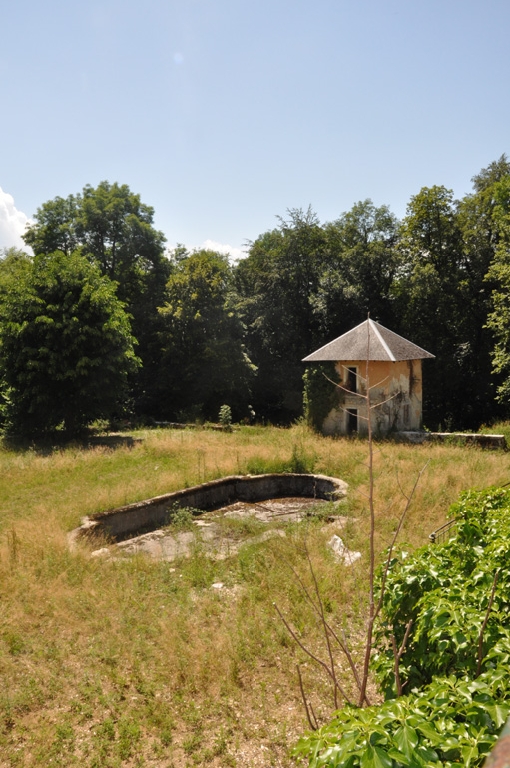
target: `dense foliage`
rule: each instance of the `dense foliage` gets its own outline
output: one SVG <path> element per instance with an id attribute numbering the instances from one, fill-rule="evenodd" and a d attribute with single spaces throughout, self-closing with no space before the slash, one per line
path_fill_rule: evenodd
<path id="1" fill-rule="evenodd" d="M 67 256 L 77 249 L 108 278 L 115 283 L 117 296 L 124 302 L 131 317 L 132 332 L 138 343 L 137 351 L 143 365 L 131 379 L 132 394 L 137 410 L 146 411 L 157 406 L 157 395 L 153 387 L 160 364 L 160 349 L 158 337 L 160 326 L 158 307 L 164 303 L 165 285 L 170 273 L 170 263 L 164 253 L 165 236 L 153 226 L 154 209 L 141 202 L 140 196 L 132 192 L 128 186 L 103 181 L 95 189 L 88 184 L 79 195 L 70 195 L 65 199 L 58 197 L 43 204 L 35 214 L 34 221 L 27 229 L 24 239 L 36 255 L 53 253 L 57 249 Z"/>
<path id="2" fill-rule="evenodd" d="M 405 766 L 478 766 L 489 751 L 510 711 L 508 665 L 510 658 L 510 559 L 508 553 L 508 540 L 510 533 L 510 490 L 491 489 L 485 492 L 466 492 L 450 511 L 457 520 L 457 535 L 446 544 L 427 547 L 410 556 L 403 553 L 391 562 L 379 627 L 375 669 L 387 700 L 381 705 L 363 710 L 348 707 L 337 713 L 331 723 L 300 741 L 296 753 L 308 757 L 311 767 L 352 768 L 359 766 L 380 766 L 386 768 Z M 400 647 L 409 620 L 413 622 L 406 648 L 399 665 L 399 674 L 408 695 L 396 697 L 393 640 Z"/>
<path id="3" fill-rule="evenodd" d="M 127 377 L 137 366 L 129 320 L 110 280 L 78 252 L 68 254 L 58 251 L 53 254 L 36 256 L 32 261 L 14 253 L 0 265 L 0 367 L 3 384 L 2 417 L 12 431 L 27 434 L 41 434 L 61 426 L 72 435 L 95 418 L 108 418 L 122 407 L 122 400 L 127 394 Z"/>
<path id="4" fill-rule="evenodd" d="M 226 402 L 232 405 L 237 418 L 245 415 L 243 405 L 249 397 L 254 368 L 247 356 L 243 342 L 243 328 L 235 308 L 232 286 L 232 270 L 225 256 L 203 249 L 186 257 L 177 264 L 168 281 L 165 304 L 161 309 L 162 318 L 160 384 L 162 415 L 168 418 L 176 414 L 185 421 L 202 414 L 212 419 L 217 417 L 220 406 Z"/>
<path id="5" fill-rule="evenodd" d="M 336 403 L 336 383 L 339 379 L 334 363 L 324 363 L 308 367 L 303 376 L 304 390 L 303 395 L 304 415 L 309 426 L 318 431 L 322 428 L 324 420 Z"/>
<path id="6" fill-rule="evenodd" d="M 259 237 L 251 246 L 247 258 L 239 264 L 236 275 L 247 332 L 246 342 L 250 356 L 259 369 L 253 395 L 256 412 L 285 421 L 300 414 L 300 358 L 364 320 L 369 312 L 373 318 L 437 356 L 424 366 L 424 423 L 430 428 L 475 428 L 504 414 L 510 403 L 509 271 L 510 247 L 510 164 L 504 155 L 473 178 L 474 192 L 458 202 L 444 186 L 425 187 L 410 199 L 405 218 L 399 223 L 386 206 L 377 207 L 369 200 L 357 203 L 335 221 L 321 225 L 312 211 L 290 211 L 288 220 L 280 220 L 280 227 Z"/>
<path id="7" fill-rule="evenodd" d="M 424 187 L 410 199 L 404 219 L 399 222 L 385 204 L 378 207 L 368 199 L 358 202 L 332 222 L 321 223 L 312 210 L 290 209 L 274 229 L 263 233 L 249 245 L 247 256 L 233 266 L 223 255 L 209 251 L 188 252 L 182 245 L 165 254 L 163 234 L 153 227 L 154 211 L 126 186 L 104 181 L 96 187 L 86 186 L 81 193 L 48 201 L 39 208 L 24 237 L 38 258 L 59 251 L 67 258 L 78 251 L 114 285 L 117 297 L 125 304 L 142 365 L 129 379 L 133 416 L 162 420 L 215 418 L 222 403 L 231 406 L 234 420 L 251 418 L 254 411 L 258 420 L 287 424 L 303 413 L 303 357 L 370 316 L 436 355 L 424 365 L 423 423 L 430 429 L 474 429 L 509 414 L 510 401 L 510 163 L 504 155 L 473 177 L 473 192 L 459 201 L 443 186 Z M 311 390 L 306 392 L 308 415 L 325 409 L 311 401 Z M 318 375 L 311 369 L 306 381 L 317 383 Z"/>

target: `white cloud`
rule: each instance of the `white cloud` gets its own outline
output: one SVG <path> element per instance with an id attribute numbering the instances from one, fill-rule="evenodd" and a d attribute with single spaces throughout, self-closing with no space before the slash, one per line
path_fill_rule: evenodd
<path id="1" fill-rule="evenodd" d="M 208 239 L 203 242 L 200 248 L 204 249 L 211 250 L 224 254 L 229 255 L 232 260 L 236 261 L 247 255 L 241 248 L 231 246 L 227 244 L 222 244 L 212 240 Z"/>
<path id="2" fill-rule="evenodd" d="M 28 249 L 21 238 L 29 219 L 26 214 L 16 208 L 14 204 L 13 196 L 3 191 L 0 186 L 0 248 L 18 247 L 16 248 Z"/>

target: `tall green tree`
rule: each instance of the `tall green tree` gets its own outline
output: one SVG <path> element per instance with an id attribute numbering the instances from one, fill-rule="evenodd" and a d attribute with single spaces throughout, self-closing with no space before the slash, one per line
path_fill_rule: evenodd
<path id="1" fill-rule="evenodd" d="M 237 311 L 231 268 L 226 257 L 213 251 L 201 250 L 186 256 L 181 252 L 167 285 L 166 300 L 161 312 L 163 322 L 162 339 L 163 354 L 160 368 L 159 381 L 160 400 L 164 415 L 168 418 L 199 416 L 216 420 L 220 407 L 225 403 L 232 408 L 235 420 L 247 415 L 247 406 L 250 402 L 254 368 L 247 355 L 244 345 L 244 329 Z"/>
<path id="2" fill-rule="evenodd" d="M 58 251 L 52 254 L 40 254 L 31 259 L 10 254 L 0 265 L 0 377 L 4 389 L 3 416 L 11 431 L 32 435 L 42 434 L 61 427 L 68 433 L 73 434 L 96 418 L 108 418 L 121 406 L 126 393 L 128 375 L 135 370 L 139 362 L 135 355 L 128 317 L 110 279 L 101 275 L 99 269 L 78 252 L 68 254 Z"/>
<path id="3" fill-rule="evenodd" d="M 396 246 L 398 234 L 398 222 L 387 206 L 376 207 L 370 199 L 356 203 L 352 209 L 324 227 L 327 245 L 327 258 L 324 262 L 317 291 L 312 295 L 310 300 L 315 314 L 319 320 L 324 339 L 329 340 L 345 332 L 363 320 L 369 312 L 373 318 L 390 327 L 394 325 L 392 286 L 400 261 L 400 255 Z"/>
<path id="4" fill-rule="evenodd" d="M 139 344 L 138 349 L 143 365 L 133 383 L 139 410 L 150 410 L 158 407 L 151 385 L 157 374 L 160 352 L 157 341 L 160 328 L 158 309 L 164 302 L 165 288 L 170 272 L 170 263 L 164 253 L 165 236 L 153 225 L 154 209 L 142 202 L 139 195 L 132 192 L 128 186 L 103 181 L 97 187 L 85 186 L 82 193 L 64 198 L 58 197 L 43 204 L 34 216 L 34 223 L 25 231 L 24 240 L 36 254 L 48 254 L 58 250 L 69 256 L 78 247 L 90 262 L 96 264 L 102 273 L 116 283 L 118 296 L 125 304 L 131 319 L 133 332 Z"/>
<path id="5" fill-rule="evenodd" d="M 491 303 L 491 310 L 488 316 L 487 325 L 494 335 L 495 342 L 492 355 L 493 359 L 493 370 L 498 378 L 497 398 L 505 406 L 506 416 L 510 411 L 510 173 L 491 186 L 494 203 L 492 217 L 497 236 L 496 241 L 495 256 L 487 275 L 487 280 L 492 284 Z"/>
<path id="6" fill-rule="evenodd" d="M 462 289 L 463 273 L 462 235 L 458 219 L 457 204 L 451 191 L 441 185 L 423 189 L 411 199 L 401 226 L 399 247 L 402 255 L 402 263 L 394 287 L 398 309 L 399 331 L 416 343 L 436 355 L 436 360 L 424 367 L 424 420 L 427 426 L 449 428 L 466 426 L 466 404 L 470 398 L 468 391 L 470 337 L 465 321 L 466 311 Z"/>
<path id="7" fill-rule="evenodd" d="M 236 284 L 241 300 L 241 311 L 247 327 L 247 343 L 250 357 L 257 366 L 258 372 L 254 390 L 254 405 L 258 414 L 273 421 L 288 421 L 300 414 L 302 407 L 302 381 L 303 367 L 301 360 L 311 349 L 319 336 L 319 323 L 309 300 L 316 290 L 326 254 L 326 242 L 324 232 L 313 210 L 289 210 L 287 219 L 279 218 L 279 228 L 263 234 L 251 245 L 248 256 L 240 262 L 236 270 Z"/>
<path id="8" fill-rule="evenodd" d="M 477 427 L 481 422 L 489 422 L 503 413 L 495 402 L 495 394 L 500 374 L 491 375 L 492 362 L 495 340 L 493 324 L 488 320 L 493 308 L 493 293 L 501 284 L 496 272 L 491 268 L 497 257 L 500 238 L 500 226 L 496 218 L 496 188 L 500 181 L 510 176 L 510 164 L 504 154 L 498 160 L 491 163 L 472 178 L 473 192 L 467 195 L 458 203 L 458 219 L 462 234 L 463 250 L 461 286 L 466 335 L 464 365 L 469 393 L 466 403 L 466 413 L 471 414 L 471 426 Z"/>

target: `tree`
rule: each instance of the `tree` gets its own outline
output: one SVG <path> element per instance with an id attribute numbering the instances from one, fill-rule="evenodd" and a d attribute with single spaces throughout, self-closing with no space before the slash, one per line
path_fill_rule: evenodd
<path id="1" fill-rule="evenodd" d="M 323 338 L 330 339 L 347 331 L 362 320 L 369 313 L 385 325 L 394 326 L 392 288 L 395 275 L 399 266 L 400 255 L 397 248 L 398 222 L 387 206 L 376 207 L 370 199 L 356 203 L 351 210 L 341 215 L 338 220 L 325 225 L 328 257 L 323 266 L 317 291 L 310 298 L 314 313 L 320 322 Z"/>
<path id="2" fill-rule="evenodd" d="M 160 367 L 159 388 L 162 406 L 167 417 L 175 417 L 184 413 L 216 419 L 221 405 L 230 404 L 237 419 L 245 413 L 250 399 L 254 367 L 248 358 L 243 343 L 244 329 L 237 313 L 235 296 L 232 290 L 232 271 L 226 257 L 213 251 L 201 250 L 179 259 L 167 285 L 166 301 L 161 310 L 163 323 L 162 338 L 163 356 Z"/>
<path id="3" fill-rule="evenodd" d="M 33 224 L 27 228 L 24 239 L 36 254 L 49 254 L 59 250 L 68 256 L 78 247 L 91 263 L 96 264 L 102 273 L 117 283 L 117 294 L 131 316 L 132 327 L 143 366 L 133 384 L 138 410 L 157 410 L 157 400 L 152 389 L 152 382 L 156 380 L 160 354 L 157 338 L 160 330 L 158 307 L 163 304 L 165 288 L 171 269 L 170 261 L 164 255 L 165 236 L 153 226 L 154 209 L 141 202 L 140 196 L 132 192 L 128 186 L 103 181 L 96 188 L 86 185 L 81 193 L 64 198 L 58 197 L 43 204 L 35 215 Z"/>
<path id="4" fill-rule="evenodd" d="M 279 228 L 263 234 L 251 245 L 248 257 L 240 262 L 236 269 L 236 284 L 241 300 L 240 310 L 247 327 L 247 344 L 250 357 L 257 366 L 258 372 L 254 390 L 254 405 L 258 414 L 275 421 L 287 422 L 300 414 L 302 407 L 302 383 L 303 367 L 301 361 L 318 340 L 319 324 L 310 303 L 310 297 L 316 291 L 326 252 L 324 231 L 311 208 L 306 211 L 298 209 L 288 211 L 288 219 L 279 218 Z"/>
<path id="5" fill-rule="evenodd" d="M 424 390 L 424 420 L 427 426 L 434 428 L 440 425 L 447 428 L 468 426 L 469 417 L 468 410 L 474 387 L 470 388 L 469 375 L 471 340 L 469 330 L 466 324 L 466 305 L 462 287 L 464 279 L 462 237 L 458 219 L 457 206 L 451 191 L 440 185 L 423 189 L 411 199 L 401 226 L 399 246 L 403 258 L 394 288 L 398 308 L 396 315 L 400 323 L 399 332 L 437 356 L 427 368 Z"/>
<path id="6" fill-rule="evenodd" d="M 42 434 L 62 427 L 68 434 L 73 434 L 95 419 L 110 417 L 122 402 L 126 392 L 128 374 L 135 370 L 139 362 L 135 355 L 128 317 L 110 279 L 101 275 L 99 269 L 78 252 L 68 254 L 58 251 L 52 254 L 39 254 L 32 259 L 10 258 L 0 264 L 0 377 L 3 381 L 5 394 L 4 413 L 11 431 L 33 435 Z"/>
<path id="7" fill-rule="evenodd" d="M 495 294 L 502 286 L 497 271 L 490 268 L 498 257 L 498 244 L 502 236 L 501 228 L 497 212 L 497 186 L 504 179 L 510 177 L 510 164 L 504 154 L 496 161 L 491 163 L 472 179 L 474 192 L 461 199 L 458 208 L 458 221 L 462 233 L 463 249 L 461 285 L 464 313 L 464 324 L 467 342 L 464 360 L 469 392 L 466 404 L 466 412 L 472 414 L 471 420 L 474 427 L 483 422 L 487 423 L 501 415 L 501 408 L 495 404 L 495 393 L 500 372 L 494 377 L 491 373 L 496 329 L 489 317 L 494 307 Z"/>
<path id="8" fill-rule="evenodd" d="M 491 295 L 492 306 L 487 321 L 487 326 L 494 333 L 495 343 L 493 354 L 493 370 L 500 380 L 497 393 L 499 401 L 505 405 L 507 410 L 510 405 L 510 173 L 492 186 L 493 200 L 494 205 L 492 218 L 497 234 L 497 242 L 495 256 L 487 275 L 487 279 L 492 283 L 493 289 Z"/>

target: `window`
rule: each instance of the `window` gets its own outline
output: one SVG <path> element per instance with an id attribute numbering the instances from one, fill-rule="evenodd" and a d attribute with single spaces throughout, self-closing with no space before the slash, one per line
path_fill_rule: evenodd
<path id="1" fill-rule="evenodd" d="M 350 434 L 357 433 L 358 429 L 358 413 L 357 409 L 347 409 L 347 415 L 346 413 L 347 423 L 347 433 Z"/>
<path id="2" fill-rule="evenodd" d="M 357 367 L 353 366 L 347 368 L 346 390 L 347 389 L 351 391 L 357 392 Z"/>

